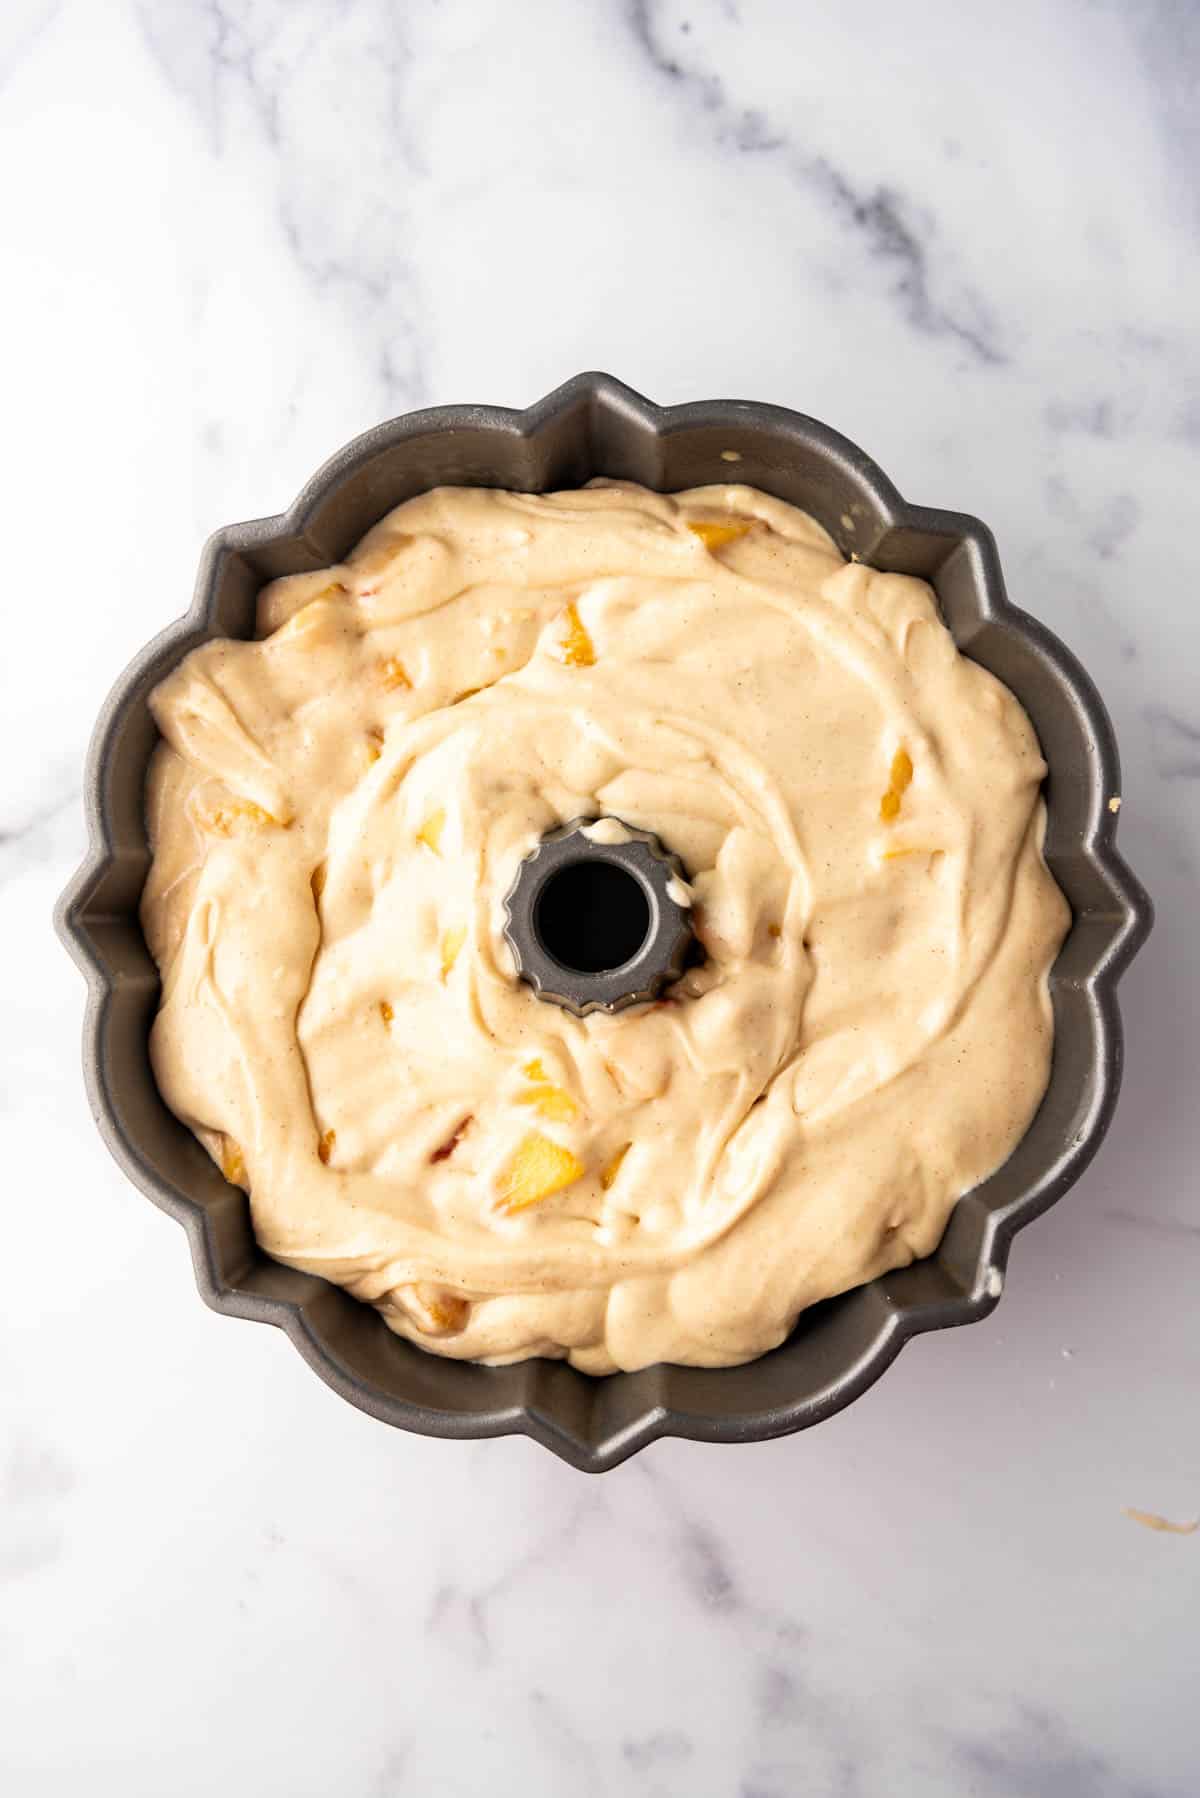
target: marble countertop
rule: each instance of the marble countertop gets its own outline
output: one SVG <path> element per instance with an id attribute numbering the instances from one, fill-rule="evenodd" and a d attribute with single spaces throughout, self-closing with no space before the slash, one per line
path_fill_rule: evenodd
<path id="1" fill-rule="evenodd" d="M 497 0 L 9 0 L 0 17 L 0 158 L 5 171 L 5 633 L 0 714 L 0 1116 L 6 1285 L 0 1320 L 0 1784 L 16 1798 L 128 1795 L 652 1795 L 1183 1798 L 1200 1779 L 1194 1684 L 1200 1538 L 1142 1528 L 1126 1506 L 1184 1521 L 1199 1515 L 1200 619 L 1193 524 L 1200 463 L 1200 12 L 1169 0 L 1018 0 L 1006 7 L 685 0 L 503 5 Z M 351 1410 L 315 1379 L 280 1334 L 210 1314 L 195 1294 L 183 1234 L 128 1186 L 95 1136 L 77 1070 L 83 984 L 49 931 L 50 906 L 81 853 L 80 765 L 98 703 L 132 651 L 186 605 L 202 540 L 217 523 L 281 509 L 328 451 L 373 421 L 431 401 L 527 402 L 586 366 L 604 367 L 662 402 L 719 395 L 774 399 L 825 418 L 867 447 L 913 500 L 979 512 L 997 531 L 1013 595 L 1083 656 L 1111 707 L 1125 758 L 1121 845 L 1159 904 L 1157 932 L 1125 983 L 1126 1089 L 1108 1144 L 1072 1195 L 1016 1241 L 1005 1299 L 987 1324 L 918 1341 L 852 1409 L 804 1436 L 740 1450 L 667 1442 L 590 1481 L 523 1439 L 461 1445 L 404 1437 Z"/>

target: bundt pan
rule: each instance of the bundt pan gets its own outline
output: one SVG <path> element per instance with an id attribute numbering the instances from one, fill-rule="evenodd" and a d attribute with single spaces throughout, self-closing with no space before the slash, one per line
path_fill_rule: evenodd
<path id="1" fill-rule="evenodd" d="M 384 1422 L 426 1434 L 464 1439 L 523 1432 L 584 1471 L 608 1470 L 661 1435 L 736 1443 L 779 1436 L 828 1418 L 868 1388 L 916 1333 L 979 1321 L 997 1304 L 1012 1235 L 1060 1198 L 1093 1157 L 1113 1113 L 1123 1064 L 1116 982 L 1151 928 L 1152 905 L 1114 848 L 1120 780 L 1113 730 L 1091 680 L 1047 629 L 1008 604 L 994 542 L 986 526 L 969 516 L 908 505 L 869 457 L 824 424 L 772 405 L 717 400 L 659 409 L 607 375 L 584 374 L 524 412 L 470 405 L 421 411 L 374 427 L 331 458 L 284 515 L 219 530 L 205 546 L 193 608 L 139 654 L 109 697 L 94 732 L 85 787 L 90 849 L 57 909 L 58 931 L 88 980 L 83 1062 L 92 1111 L 107 1145 L 134 1184 L 187 1228 L 200 1293 L 218 1311 L 282 1327 L 317 1374 L 346 1399 Z M 252 634 L 257 590 L 274 577 L 333 564 L 391 507 L 437 484 L 467 484 L 537 492 L 578 486 L 596 476 L 625 478 L 665 492 L 735 478 L 797 505 L 818 518 L 848 556 L 930 580 L 958 647 L 1008 684 L 1033 718 L 1049 768 L 1046 857 L 1072 908 L 1074 922 L 1050 977 L 1057 1030 L 1049 1089 L 1032 1126 L 1004 1167 L 958 1202 L 936 1255 L 810 1309 L 783 1346 L 748 1365 L 714 1371 L 667 1365 L 597 1379 L 544 1359 L 497 1369 L 440 1359 L 393 1335 L 374 1311 L 323 1280 L 276 1264 L 256 1246 L 247 1203 L 159 1098 L 146 1046 L 160 981 L 139 929 L 137 906 L 149 862 L 142 783 L 157 733 L 146 702 L 151 689 L 204 639 Z"/>

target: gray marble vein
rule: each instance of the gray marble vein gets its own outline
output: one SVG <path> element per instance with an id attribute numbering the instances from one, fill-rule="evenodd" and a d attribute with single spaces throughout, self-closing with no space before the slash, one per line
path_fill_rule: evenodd
<path id="1" fill-rule="evenodd" d="M 0 90 L 47 33 L 60 13 L 64 0 L 10 0 L 0 13 Z"/>
<path id="2" fill-rule="evenodd" d="M 1153 1214 L 1114 1207 L 1110 1207 L 1103 1213 L 1106 1219 L 1126 1229 L 1143 1232 L 1169 1240 L 1200 1240 L 1200 1221 L 1191 1221 L 1170 1217 L 1163 1218 Z"/>
<path id="3" fill-rule="evenodd" d="M 1150 728 L 1151 750 L 1157 771 L 1164 780 L 1188 780 L 1200 778 L 1200 722 L 1193 723 L 1160 705 L 1151 705 L 1146 710 L 1146 719 Z"/>
<path id="4" fill-rule="evenodd" d="M 985 1739 L 959 1738 L 953 1741 L 953 1755 L 969 1788 L 984 1798 L 1043 1798 L 1157 1798 L 1157 1788 L 1151 1783 L 1124 1773 L 1105 1756 L 1067 1738 L 1060 1719 L 1040 1704 L 1027 1703 L 1016 1705 L 1010 1725 Z"/>
<path id="5" fill-rule="evenodd" d="M 956 282 L 953 301 L 935 297 L 943 291 L 942 265 L 953 258 L 939 243 L 935 222 L 899 189 L 883 181 L 869 186 L 853 179 L 816 146 L 800 142 L 757 107 L 739 107 L 728 95 L 722 77 L 694 60 L 688 33 L 688 60 L 664 47 L 657 0 L 627 0 L 631 34 L 652 65 L 686 105 L 699 110 L 716 140 L 744 155 L 781 157 L 792 181 L 815 192 L 848 231 L 856 235 L 879 272 L 880 286 L 895 300 L 910 327 L 932 336 L 948 336 L 982 364 L 1003 364 L 1008 358 L 996 324 L 980 294 Z"/>
<path id="6" fill-rule="evenodd" d="M 64 849 L 77 842 L 82 849 L 82 809 L 81 790 L 73 775 L 68 789 L 37 805 L 33 811 L 18 815 L 12 821 L 0 825 L 0 885 L 37 863 L 51 859 L 60 867 Z"/>
<path id="7" fill-rule="evenodd" d="M 404 86 L 413 59 L 409 38 L 421 15 L 374 0 L 351 7 L 273 0 L 248 8 L 216 0 L 174 11 L 145 0 L 137 13 L 147 44 L 172 87 L 200 118 L 216 157 L 226 163 L 238 156 L 249 127 L 267 149 L 264 201 L 274 209 L 274 222 L 306 283 L 327 294 L 363 337 L 383 414 L 427 400 L 418 275 L 405 247 L 411 234 L 405 192 L 425 174 L 419 147 L 408 128 Z M 328 109 L 337 131 L 312 137 L 313 109 Z"/>

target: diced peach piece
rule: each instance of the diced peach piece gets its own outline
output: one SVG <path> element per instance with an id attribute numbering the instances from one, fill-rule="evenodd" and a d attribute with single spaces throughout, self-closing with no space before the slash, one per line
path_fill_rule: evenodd
<path id="1" fill-rule="evenodd" d="M 449 975 L 453 968 L 467 936 L 467 927 L 463 925 L 450 927 L 443 932 L 440 945 L 441 957 L 441 976 L 444 981 Z"/>
<path id="2" fill-rule="evenodd" d="M 534 1130 L 522 1139 L 499 1176 L 497 1186 L 499 1208 L 508 1215 L 513 1215 L 554 1195 L 578 1181 L 585 1173 L 584 1163 L 570 1150 Z"/>
<path id="3" fill-rule="evenodd" d="M 567 606 L 563 615 L 565 620 L 565 633 L 560 645 L 559 656 L 563 663 L 569 666 L 590 666 L 595 663 L 596 657 L 593 643 L 579 616 L 575 603 L 571 602 Z"/>
<path id="4" fill-rule="evenodd" d="M 381 1018 L 385 1025 L 390 1025 L 394 1018 L 394 1008 L 388 1000 L 384 999 L 379 1002 L 379 1010 Z"/>
<path id="5" fill-rule="evenodd" d="M 607 1191 L 612 1187 L 618 1176 L 622 1164 L 632 1144 L 627 1143 L 618 1149 L 602 1169 L 599 1177 L 602 1188 Z"/>
<path id="6" fill-rule="evenodd" d="M 296 610 L 271 636 L 272 644 L 291 643 L 300 638 L 318 622 L 319 612 L 315 598 Z"/>
<path id="7" fill-rule="evenodd" d="M 570 1122 L 577 1116 L 578 1108 L 571 1096 L 562 1088 L 547 1082 L 532 1086 L 518 1096 L 517 1103 L 531 1107 L 541 1116 L 551 1121 Z"/>
<path id="8" fill-rule="evenodd" d="M 336 1139 L 336 1131 L 329 1129 L 321 1134 L 318 1145 L 318 1155 L 321 1162 L 326 1165 L 329 1163 Z"/>
<path id="9" fill-rule="evenodd" d="M 891 766 L 889 787 L 882 797 L 880 804 L 880 817 L 882 822 L 893 822 L 900 813 L 902 796 L 911 783 L 913 776 L 913 764 L 907 752 L 902 748 L 895 753 Z"/>
<path id="10" fill-rule="evenodd" d="M 278 818 L 253 801 L 235 798 L 202 810 L 199 817 L 203 827 L 214 834 L 228 838 L 242 831 L 270 828 L 290 828 L 290 821 Z"/>
<path id="11" fill-rule="evenodd" d="M 417 833 L 417 841 L 425 844 L 435 853 L 439 853 L 439 846 L 446 819 L 445 808 L 437 807 L 427 815 Z"/>
<path id="12" fill-rule="evenodd" d="M 518 1095 L 517 1103 L 532 1107 L 540 1115 L 552 1121 L 570 1122 L 578 1115 L 578 1107 L 574 1099 L 562 1088 L 549 1081 L 542 1058 L 534 1057 L 524 1064 L 522 1071 L 531 1084 L 528 1089 Z"/>
<path id="13" fill-rule="evenodd" d="M 429 1315 L 440 1333 L 458 1333 L 464 1328 L 470 1315 L 470 1304 L 459 1295 L 444 1292 L 428 1303 Z"/>
<path id="14" fill-rule="evenodd" d="M 388 657 L 379 663 L 380 678 L 385 689 L 389 691 L 412 688 L 412 682 L 402 661 L 396 657 Z"/>
<path id="15" fill-rule="evenodd" d="M 345 596 L 347 590 L 341 583 L 335 582 L 326 585 L 293 613 L 272 634 L 272 641 L 276 643 L 293 643 L 318 628 L 325 614 L 323 604 Z"/>
<path id="16" fill-rule="evenodd" d="M 726 523 L 714 521 L 689 521 L 688 529 L 699 538 L 710 553 L 746 535 L 752 527 L 750 521 L 739 520 Z"/>
<path id="17" fill-rule="evenodd" d="M 383 744 L 383 737 L 381 732 L 374 730 L 367 732 L 365 750 L 368 765 L 374 764 L 381 756 Z"/>
<path id="18" fill-rule="evenodd" d="M 235 1140 L 227 1136 L 224 1140 L 222 1163 L 222 1171 L 225 1179 L 232 1184 L 245 1184 L 247 1176 L 245 1163 L 242 1150 Z"/>
<path id="19" fill-rule="evenodd" d="M 387 574 L 400 552 L 413 544 L 417 540 L 412 534 L 400 531 L 391 531 L 382 537 L 368 553 L 355 555 L 350 565 L 351 572 L 358 577 L 358 593 L 360 597 L 371 597 L 377 590 L 377 586 L 362 584 L 374 581 L 375 577 Z"/>
<path id="20" fill-rule="evenodd" d="M 417 1321 L 424 1334 L 431 1335 L 458 1333 L 465 1327 L 470 1315 L 470 1303 L 459 1295 L 428 1282 L 420 1282 L 407 1289 L 407 1293 L 417 1314 Z"/>

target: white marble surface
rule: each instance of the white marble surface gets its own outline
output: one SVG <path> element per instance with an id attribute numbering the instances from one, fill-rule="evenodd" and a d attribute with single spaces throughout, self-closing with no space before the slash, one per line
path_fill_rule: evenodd
<path id="1" fill-rule="evenodd" d="M 0 1325 L 0 1787 L 15 1798 L 476 1794 L 1068 1798 L 1182 1798 L 1200 1786 L 1196 1701 L 1200 1538 L 1152 1533 L 1122 1515 L 1128 1505 L 1187 1520 L 1199 1513 L 1200 621 L 1194 527 L 1200 459 L 1200 14 L 1183 0 L 1017 0 L 1008 6 L 544 0 L 140 0 L 8 0 L 0 13 L 0 165 L 4 172 L 4 647 L 0 665 L 0 1114 L 5 1288 Z M 919 1341 L 853 1409 L 808 1435 L 741 1451 L 667 1442 L 594 1482 L 519 1439 L 463 1446 L 405 1438 L 352 1411 L 318 1383 L 280 1335 L 209 1314 L 195 1295 L 182 1233 L 125 1184 L 92 1131 L 77 1070 L 83 984 L 49 933 L 50 905 L 81 852 L 80 764 L 96 707 L 131 651 L 186 604 L 201 540 L 217 523 L 279 509 L 332 446 L 410 404 L 475 398 L 522 404 L 582 367 L 603 366 L 662 401 L 721 394 L 777 399 L 827 418 L 869 448 L 913 499 L 978 511 L 997 529 L 1013 592 L 1083 654 L 1113 710 L 1125 757 L 1122 845 L 1159 903 L 1158 931 L 1125 986 L 1129 1073 L 1113 1135 L 1077 1191 L 1016 1243 L 1006 1298 L 988 1325 Z"/>

